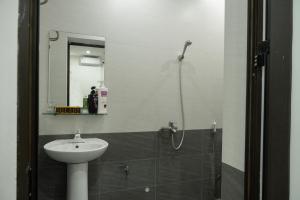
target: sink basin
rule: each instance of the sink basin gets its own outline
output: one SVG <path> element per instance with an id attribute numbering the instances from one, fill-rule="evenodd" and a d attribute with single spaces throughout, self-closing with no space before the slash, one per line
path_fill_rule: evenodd
<path id="1" fill-rule="evenodd" d="M 50 142 L 45 145 L 44 148 L 47 154 L 53 159 L 57 161 L 68 163 L 85 163 L 95 159 L 101 156 L 106 150 L 109 144 L 105 141 L 97 138 L 92 138 L 84 139 L 80 138 L 80 142 L 75 139 L 56 140 L 51 142 Z"/>
<path id="2" fill-rule="evenodd" d="M 81 138 L 79 134 L 75 134 L 74 139 L 57 140 L 47 143 L 44 147 L 44 149 L 49 156 L 54 160 L 67 163 L 67 200 L 88 200 L 88 162 L 95 159 L 99 157 L 107 150 L 108 144 L 106 141 L 96 138 Z"/>

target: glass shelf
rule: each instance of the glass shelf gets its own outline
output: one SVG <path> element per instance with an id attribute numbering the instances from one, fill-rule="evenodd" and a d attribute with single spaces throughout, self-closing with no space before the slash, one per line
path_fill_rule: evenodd
<path id="1" fill-rule="evenodd" d="M 55 113 L 45 112 L 41 114 L 45 115 L 60 116 L 84 116 L 82 115 L 87 116 L 95 116 L 104 115 L 108 115 L 106 114 L 100 114 L 96 113 L 96 114 L 87 113 L 73 114 L 72 113 L 68 114 L 61 114 Z"/>

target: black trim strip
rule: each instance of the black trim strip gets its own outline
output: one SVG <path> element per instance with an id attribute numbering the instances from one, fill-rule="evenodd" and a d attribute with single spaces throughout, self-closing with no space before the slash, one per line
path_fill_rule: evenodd
<path id="1" fill-rule="evenodd" d="M 261 68 L 255 67 L 255 57 L 259 52 L 258 44 L 262 41 L 263 37 L 263 13 L 264 13 L 262 0 L 249 0 L 248 9 L 248 60 L 247 69 L 247 98 L 246 117 L 245 160 L 245 200 L 259 200 L 260 196 L 260 176 L 261 142 L 261 125 L 262 99 L 262 73 Z"/>
<path id="2" fill-rule="evenodd" d="M 18 98 L 17 121 L 17 200 L 23 200 L 28 199 L 33 200 L 37 200 L 37 169 L 38 171 L 37 160 L 38 134 L 38 120 L 39 103 L 38 99 L 39 73 L 38 69 L 39 55 L 38 49 L 39 33 L 39 1 L 35 0 L 19 0 L 19 16 L 18 39 Z"/>

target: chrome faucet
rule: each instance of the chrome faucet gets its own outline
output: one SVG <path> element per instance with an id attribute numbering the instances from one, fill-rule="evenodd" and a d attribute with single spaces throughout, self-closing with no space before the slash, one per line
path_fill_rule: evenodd
<path id="1" fill-rule="evenodd" d="M 80 134 L 80 130 L 76 130 L 74 136 L 73 141 L 70 143 L 84 143 L 85 142 L 84 139 L 82 139 Z"/>

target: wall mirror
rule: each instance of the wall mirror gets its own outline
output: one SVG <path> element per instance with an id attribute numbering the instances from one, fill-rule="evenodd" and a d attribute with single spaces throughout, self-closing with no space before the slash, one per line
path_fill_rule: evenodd
<path id="1" fill-rule="evenodd" d="M 92 87 L 99 87 L 104 81 L 105 50 L 105 37 L 91 36 L 60 31 L 52 30 L 48 32 L 49 52 L 48 56 L 49 60 L 48 64 L 49 68 L 48 102 L 48 106 L 76 106 L 83 107 L 84 98 L 86 98 L 90 92 Z"/>

